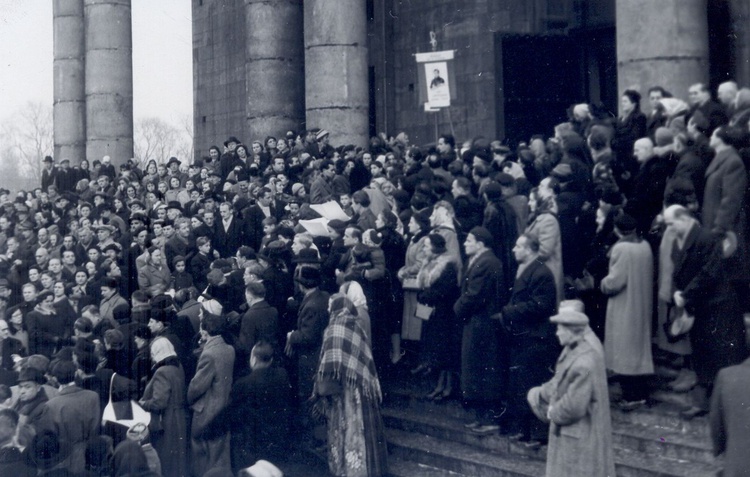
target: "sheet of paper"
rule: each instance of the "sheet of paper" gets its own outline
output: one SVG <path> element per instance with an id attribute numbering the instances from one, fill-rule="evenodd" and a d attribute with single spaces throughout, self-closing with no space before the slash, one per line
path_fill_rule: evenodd
<path id="1" fill-rule="evenodd" d="M 331 200 L 325 203 L 321 204 L 310 205 L 310 208 L 317 212 L 324 218 L 329 220 L 336 220 L 349 221 L 350 217 L 347 215 L 336 201 Z"/>
<path id="2" fill-rule="evenodd" d="M 328 236 L 329 232 L 327 226 L 329 220 L 323 217 L 309 220 L 300 220 L 299 223 L 301 225 L 310 233 L 314 236 Z"/>

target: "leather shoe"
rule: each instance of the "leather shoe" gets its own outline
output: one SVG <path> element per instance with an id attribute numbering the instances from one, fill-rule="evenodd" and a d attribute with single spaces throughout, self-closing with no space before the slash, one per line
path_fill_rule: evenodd
<path id="1" fill-rule="evenodd" d="M 487 424 L 485 425 L 481 425 L 477 427 L 470 429 L 473 433 L 479 435 L 488 435 L 493 434 L 499 432 L 500 426 L 493 424 Z"/>
<path id="2" fill-rule="evenodd" d="M 482 424 L 478 421 L 477 420 L 464 424 L 464 426 L 465 428 L 471 430 L 476 428 L 480 426 Z"/>
<path id="3" fill-rule="evenodd" d="M 696 406 L 693 406 L 688 409 L 681 411 L 680 415 L 683 419 L 690 420 L 697 417 L 703 416 L 708 414 L 708 410 L 706 410 Z"/>

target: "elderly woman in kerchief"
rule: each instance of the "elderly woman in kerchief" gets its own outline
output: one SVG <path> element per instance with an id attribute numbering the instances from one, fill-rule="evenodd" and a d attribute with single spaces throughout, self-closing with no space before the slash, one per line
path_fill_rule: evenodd
<path id="1" fill-rule="evenodd" d="M 152 371 L 153 376 L 148 383 L 142 397 L 139 402 L 144 410 L 151 412 L 152 418 L 150 429 L 151 440 L 160 458 L 164 477 L 176 477 L 187 475 L 187 421 L 185 401 L 185 374 L 172 344 L 166 337 L 158 337 L 151 343 L 150 352 L 153 364 Z"/>
<path id="2" fill-rule="evenodd" d="M 337 477 L 362 476 L 378 476 L 387 474 L 387 453 L 379 406 L 382 398 L 380 385 L 368 340 L 357 316 L 357 309 L 345 295 L 337 294 L 332 296 L 329 302 L 330 321 L 324 332 L 320 360 L 315 379 L 313 394 L 317 401 L 313 410 L 326 416 L 328 431 L 329 470 Z"/>

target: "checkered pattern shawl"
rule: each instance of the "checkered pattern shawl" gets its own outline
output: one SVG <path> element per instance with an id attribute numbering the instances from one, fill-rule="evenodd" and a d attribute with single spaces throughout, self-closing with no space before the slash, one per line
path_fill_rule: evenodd
<path id="1" fill-rule="evenodd" d="M 373 358 L 371 349 L 365 338 L 365 333 L 358 321 L 348 310 L 342 310 L 330 319 L 329 324 L 324 333 L 318 372 L 319 378 L 339 381 L 342 385 L 351 389 L 359 389 L 362 396 L 366 399 L 380 401 L 382 397 L 379 381 Z"/>

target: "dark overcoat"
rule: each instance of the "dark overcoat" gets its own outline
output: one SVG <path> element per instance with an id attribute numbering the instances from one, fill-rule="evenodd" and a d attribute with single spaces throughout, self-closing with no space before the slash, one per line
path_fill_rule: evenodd
<path id="1" fill-rule="evenodd" d="M 472 401 L 494 401 L 501 397 L 499 346 L 497 337 L 498 323 L 490 317 L 499 311 L 508 299 L 503 286 L 503 265 L 491 250 L 487 249 L 469 261 L 461 284 L 461 295 L 454 305 L 453 310 L 457 317 L 463 324 L 461 363 L 461 387 L 464 399 Z"/>
<path id="2" fill-rule="evenodd" d="M 714 451 L 716 455 L 724 454 L 724 477 L 739 477 L 748 475 L 750 467 L 750 431 L 747 424 L 747 417 L 750 412 L 750 401 L 746 398 L 747 391 L 750 386 L 750 359 L 740 364 L 722 369 L 717 376 L 711 400 L 710 427 Z"/>
<path id="3" fill-rule="evenodd" d="M 151 440 L 160 458 L 164 477 L 179 477 L 187 474 L 187 421 L 185 397 L 185 375 L 177 357 L 167 359 L 161 363 L 157 364 L 153 376 L 147 385 L 142 398 L 140 402 L 144 410 L 151 412 L 153 421 L 151 427 Z"/>

